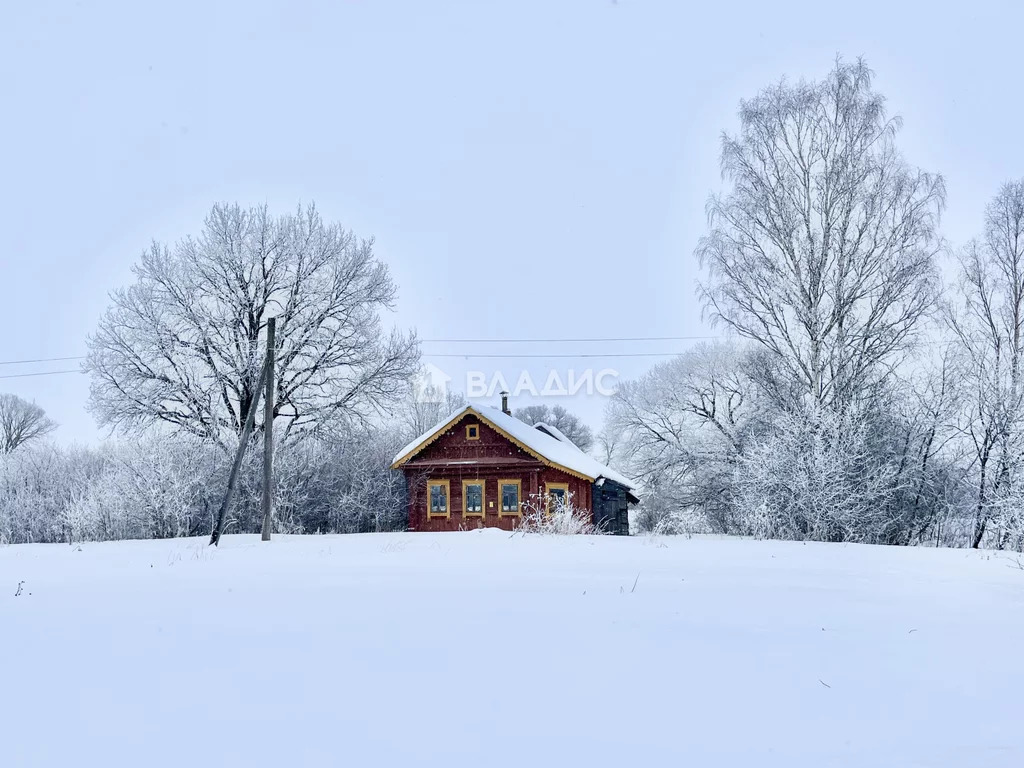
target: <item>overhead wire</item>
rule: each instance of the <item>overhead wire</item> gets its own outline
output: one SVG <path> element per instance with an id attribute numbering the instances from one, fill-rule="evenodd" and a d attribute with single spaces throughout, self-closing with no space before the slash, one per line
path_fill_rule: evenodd
<path id="1" fill-rule="evenodd" d="M 716 339 L 720 336 L 691 336 L 584 337 L 574 338 L 516 338 L 512 339 L 482 338 L 420 339 L 425 344 L 517 344 L 594 343 L 673 341 L 690 341 Z M 502 353 L 450 352 L 438 353 L 424 352 L 421 357 L 430 358 L 502 359 L 585 359 L 618 358 L 669 357 L 680 355 L 680 351 L 661 352 L 592 352 L 570 353 L 557 352 L 551 353 L 538 352 L 532 353 Z M 0 366 L 8 366 L 80 360 L 87 359 L 84 355 L 74 356 L 42 357 L 0 361 Z M 7 379 L 81 373 L 81 369 L 62 369 L 51 371 L 40 371 L 0 375 L 0 379 Z"/>
<path id="2" fill-rule="evenodd" d="M 67 369 L 65 370 L 51 371 L 33 372 L 17 374 L 10 374 L 0 375 L 0 379 L 7 379 L 29 377 L 33 377 L 72 373 L 84 373 L 79 369 Z"/>
<path id="3" fill-rule="evenodd" d="M 658 336 L 636 337 L 607 337 L 573 338 L 493 339 L 421 339 L 421 343 L 482 343 L 486 344 L 509 343 L 579 343 L 612 342 L 663 341 L 678 341 L 707 340 L 723 338 L 722 336 L 703 335 L 705 336 Z"/>
<path id="4" fill-rule="evenodd" d="M 16 365 L 33 363 L 65 361 L 85 359 L 85 356 L 71 356 L 67 357 L 60 357 L 42 358 L 18 360 L 4 361 L 0 361 L 0 365 Z"/>

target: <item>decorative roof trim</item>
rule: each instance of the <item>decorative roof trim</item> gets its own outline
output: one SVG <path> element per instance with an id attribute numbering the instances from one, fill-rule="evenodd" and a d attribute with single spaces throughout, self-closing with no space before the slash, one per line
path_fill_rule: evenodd
<path id="1" fill-rule="evenodd" d="M 542 454 L 526 445 L 493 422 L 484 414 L 469 405 L 451 418 L 428 438 L 419 443 L 392 464 L 390 469 L 397 469 L 437 440 L 469 413 L 473 413 L 483 422 L 522 450 L 540 461 L 547 466 L 557 469 L 574 477 L 593 482 L 596 478 L 571 469 L 549 459 Z"/>

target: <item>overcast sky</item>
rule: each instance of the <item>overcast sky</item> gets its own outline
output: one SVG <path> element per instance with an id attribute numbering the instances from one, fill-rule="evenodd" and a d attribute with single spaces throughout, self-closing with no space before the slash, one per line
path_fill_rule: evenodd
<path id="1" fill-rule="evenodd" d="M 1024 176 L 1019 36 L 1024 16 L 1015 3 L 921 4 L 913 10 L 895 2 L 813 3 L 780 11 L 780 3 L 685 3 L 668 0 L 546 0 L 507 2 L 202 2 L 34 2 L 5 2 L 0 10 L 0 124 L 0 361 L 81 355 L 111 290 L 131 280 L 130 266 L 153 238 L 169 242 L 196 231 L 214 201 L 265 202 L 280 213 L 314 200 L 325 216 L 375 240 L 401 288 L 398 308 L 388 321 L 417 329 L 422 339 L 680 336 L 708 334 L 693 293 L 698 272 L 692 250 L 705 228 L 705 198 L 722 185 L 718 168 L 720 133 L 735 128 L 738 102 L 781 76 L 820 78 L 838 54 L 866 57 L 893 112 L 905 119 L 899 143 L 911 163 L 945 174 L 950 195 L 942 232 L 956 245 L 979 231 L 984 205 L 1004 180 Z M 625 377 L 641 374 L 657 358 L 543 359 L 541 353 L 674 352 L 693 341 L 609 344 L 424 344 L 424 353 L 462 385 L 467 370 L 502 371 L 513 380 L 524 366 L 542 383 L 548 369 L 616 368 Z M 101 435 L 86 408 L 88 380 L 74 374 L 0 379 L 0 388 L 36 401 L 61 423 L 59 440 L 95 441 Z M 536 354 L 535 360 L 431 358 L 430 353 Z M 0 366 L 0 376 L 75 367 L 71 362 Z M 596 396 L 571 403 L 597 426 L 603 403 Z"/>

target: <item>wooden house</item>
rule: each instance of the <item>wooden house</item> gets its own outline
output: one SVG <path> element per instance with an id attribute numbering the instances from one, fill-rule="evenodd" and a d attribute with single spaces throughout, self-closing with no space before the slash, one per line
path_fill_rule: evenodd
<path id="1" fill-rule="evenodd" d="M 391 466 L 404 472 L 408 491 L 409 530 L 446 531 L 484 527 L 515 528 L 528 500 L 559 501 L 570 499 L 573 507 L 591 516 L 592 521 L 609 534 L 628 535 L 628 504 L 637 502 L 636 487 L 630 480 L 581 451 L 557 429 L 545 424 L 528 425 L 510 415 L 504 396 L 501 408 L 467 405 L 401 450 Z"/>

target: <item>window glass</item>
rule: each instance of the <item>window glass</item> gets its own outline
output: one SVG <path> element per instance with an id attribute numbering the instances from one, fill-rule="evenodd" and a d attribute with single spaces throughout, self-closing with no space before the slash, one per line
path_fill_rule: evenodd
<path id="1" fill-rule="evenodd" d="M 517 485 L 513 484 L 502 484 L 502 510 L 506 512 L 514 511 L 518 511 L 519 500 L 518 499 L 519 489 Z"/>
<path id="2" fill-rule="evenodd" d="M 431 512 L 438 512 L 443 513 L 447 511 L 447 494 L 445 486 L 441 485 L 432 485 L 430 489 L 430 508 Z"/>
<path id="3" fill-rule="evenodd" d="M 465 486 L 465 511 L 468 513 L 481 513 L 483 510 L 483 489 L 482 484 L 470 484 Z"/>

